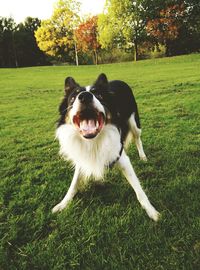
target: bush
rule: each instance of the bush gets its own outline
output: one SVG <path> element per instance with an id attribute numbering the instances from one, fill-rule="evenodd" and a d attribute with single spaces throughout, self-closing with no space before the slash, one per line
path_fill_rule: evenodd
<path id="1" fill-rule="evenodd" d="M 133 59 L 133 53 L 131 52 L 127 52 L 122 49 L 115 48 L 108 51 L 109 50 L 102 50 L 102 51 L 99 55 L 99 63 L 114 63 L 123 62 L 132 61 Z"/>

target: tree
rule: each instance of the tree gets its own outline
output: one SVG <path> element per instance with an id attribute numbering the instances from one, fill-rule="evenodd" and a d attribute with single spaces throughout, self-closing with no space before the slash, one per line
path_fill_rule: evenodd
<path id="1" fill-rule="evenodd" d="M 157 40 L 157 42 L 165 45 L 167 49 L 168 49 L 168 45 L 171 40 L 175 40 L 178 36 L 180 27 L 181 27 L 181 21 L 184 15 L 185 9 L 184 3 L 180 5 L 176 4 L 171 6 L 171 5 L 164 9 L 160 10 L 158 18 L 155 18 L 147 22 L 147 32 L 153 37 Z M 169 51 L 167 50 L 167 55 L 169 55 Z"/>
<path id="2" fill-rule="evenodd" d="M 146 16 L 144 6 L 145 0 L 134 0 L 136 1 L 128 0 L 121 1 L 119 0 L 107 0 L 104 14 L 100 16 L 99 23 L 98 22 L 99 33 L 100 37 L 99 38 L 102 47 L 108 47 L 112 44 L 117 44 L 122 47 L 129 49 L 134 49 L 134 59 L 137 60 L 138 56 L 138 46 L 145 40 L 146 34 L 145 28 L 146 22 Z"/>
<path id="3" fill-rule="evenodd" d="M 93 17 L 89 18 L 84 22 L 79 25 L 75 32 L 75 36 L 77 41 L 77 49 L 87 53 L 93 52 L 93 63 L 98 64 L 98 52 L 100 48 L 100 45 L 97 39 L 98 34 L 97 27 L 98 16 L 93 16 Z"/>
<path id="4" fill-rule="evenodd" d="M 195 52 L 200 51 L 200 15 L 199 17 L 200 11 L 200 1 L 198 0 L 184 0 L 185 10 L 185 11 L 181 26 L 179 30 L 179 34 L 176 40 L 173 41 L 170 48 L 173 54 L 181 54 Z"/>
<path id="5" fill-rule="evenodd" d="M 42 51 L 38 47 L 34 36 L 34 32 L 40 24 L 40 19 L 27 17 L 24 23 L 16 24 L 12 18 L 0 18 L 0 67 L 12 67 L 27 66 L 42 65 L 47 64 L 46 57 Z"/>
<path id="6" fill-rule="evenodd" d="M 14 36 L 14 32 L 17 26 L 16 25 L 16 24 L 12 18 L 8 18 L 0 17 L 0 66 L 5 67 L 19 66 L 18 65 L 16 57 L 16 52 Z"/>
<path id="7" fill-rule="evenodd" d="M 76 45 L 74 36 L 74 32 L 78 24 L 80 19 L 78 13 L 80 5 L 77 1 L 73 0 L 59 0 L 56 5 L 52 16 L 50 19 L 42 21 L 41 26 L 35 31 L 35 35 L 39 48 L 46 53 L 51 56 L 55 56 L 61 61 L 70 61 L 75 58 L 74 50 L 76 52 Z"/>
<path id="8" fill-rule="evenodd" d="M 17 26 L 17 30 L 14 32 L 15 48 L 17 60 L 19 66 L 30 66 L 43 65 L 47 63 L 46 57 L 42 51 L 38 48 L 34 34 L 34 33 L 41 24 L 41 21 L 37 18 L 35 18 L 27 17 L 24 22 L 25 23 L 21 23 Z"/>
<path id="9" fill-rule="evenodd" d="M 147 31 L 149 35 L 153 38 L 156 43 L 160 43 L 165 44 L 166 48 L 166 55 L 175 55 L 194 52 L 199 50 L 200 46 L 200 3 L 198 0 L 170 0 L 161 2 L 158 0 L 153 2 L 149 14 L 147 24 Z"/>

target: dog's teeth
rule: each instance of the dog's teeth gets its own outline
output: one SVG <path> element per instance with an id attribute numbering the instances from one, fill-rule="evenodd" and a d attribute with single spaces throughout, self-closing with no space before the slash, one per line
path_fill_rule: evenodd
<path id="1" fill-rule="evenodd" d="M 94 120 L 89 120 L 88 123 L 89 128 L 92 128 L 90 129 L 94 128 L 95 124 Z"/>
<path id="2" fill-rule="evenodd" d="M 96 129 L 100 128 L 99 127 L 99 123 L 100 122 L 96 121 Z"/>
<path id="3" fill-rule="evenodd" d="M 91 133 L 95 131 L 96 129 L 95 121 L 93 120 L 85 120 L 81 121 L 80 125 L 80 129 L 85 132 Z"/>
<path id="4" fill-rule="evenodd" d="M 85 120 L 83 121 L 81 121 L 80 126 L 81 129 L 83 130 L 87 130 L 88 128 L 87 121 Z"/>

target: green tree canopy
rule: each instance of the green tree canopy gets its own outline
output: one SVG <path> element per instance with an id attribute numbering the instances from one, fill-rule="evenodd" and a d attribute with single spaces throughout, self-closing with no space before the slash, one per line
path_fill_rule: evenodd
<path id="1" fill-rule="evenodd" d="M 106 3 L 105 10 L 104 14 L 100 15 L 98 26 L 99 30 L 99 40 L 103 47 L 108 47 L 112 44 L 118 44 L 118 46 L 122 46 L 128 48 L 133 48 L 135 53 L 134 52 L 134 57 L 137 61 L 138 53 L 138 47 L 141 42 L 145 39 L 146 32 L 145 31 L 146 18 L 144 4 L 147 3 L 143 0 L 134 0 L 136 1 L 128 0 L 121 1 L 119 0 L 107 0 Z"/>
<path id="2" fill-rule="evenodd" d="M 0 66 L 11 67 L 15 65 L 17 66 L 17 64 L 15 54 L 14 35 L 14 31 L 15 31 L 17 26 L 13 19 L 12 18 L 8 18 L 0 17 Z"/>

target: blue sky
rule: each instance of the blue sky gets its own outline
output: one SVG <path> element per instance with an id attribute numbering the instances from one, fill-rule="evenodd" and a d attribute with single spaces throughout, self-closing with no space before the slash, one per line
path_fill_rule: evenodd
<path id="1" fill-rule="evenodd" d="M 14 18 L 14 19 L 17 23 L 22 22 L 23 22 L 26 17 L 29 16 L 33 17 L 37 17 L 40 19 L 46 19 L 50 17 L 52 13 L 53 9 L 54 3 L 58 1 L 54 0 L 0 0 L 0 16 L 4 17 L 8 17 L 10 16 Z M 78 1 L 82 3 L 82 7 L 81 9 L 83 14 L 87 14 L 89 13 L 93 14 L 97 14 L 102 12 L 105 1 L 106 0 L 80 0 Z"/>

